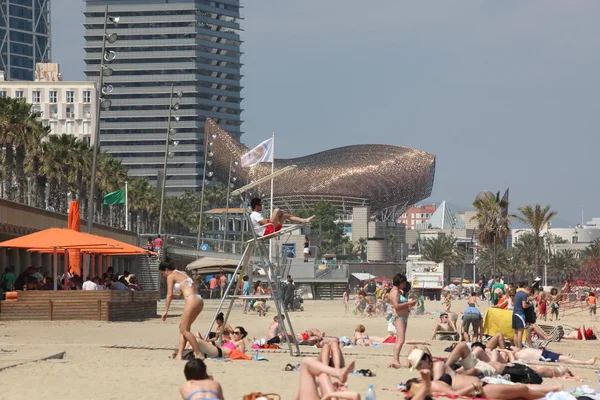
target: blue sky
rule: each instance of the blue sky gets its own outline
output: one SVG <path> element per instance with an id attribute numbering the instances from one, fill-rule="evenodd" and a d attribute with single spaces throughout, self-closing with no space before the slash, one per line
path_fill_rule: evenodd
<path id="1" fill-rule="evenodd" d="M 597 166 L 600 150 L 598 99 L 600 91 L 600 2 L 593 0 L 414 1 L 394 0 L 305 0 L 299 1 L 243 0 L 243 52 L 244 141 L 250 148 L 276 131 L 276 156 L 284 158 L 300 156 L 339 146 L 363 143 L 384 143 L 417 148 L 437 155 L 437 169 L 432 201 L 444 200 L 468 206 L 479 191 L 511 189 L 511 207 L 533 203 L 551 204 L 565 224 L 580 222 L 582 205 L 586 220 L 600 215 L 600 189 Z M 83 4 L 74 0 L 52 0 L 53 59 L 61 64 L 64 79 L 83 79 Z"/>

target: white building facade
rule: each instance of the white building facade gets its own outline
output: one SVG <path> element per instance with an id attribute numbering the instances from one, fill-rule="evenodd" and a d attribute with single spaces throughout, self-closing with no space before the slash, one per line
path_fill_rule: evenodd
<path id="1" fill-rule="evenodd" d="M 32 105 L 32 109 L 42 113 L 41 119 L 44 125 L 50 127 L 52 134 L 70 134 L 89 144 L 93 142 L 93 133 L 95 129 L 96 100 L 97 96 L 94 82 L 80 81 L 0 81 L 0 97 L 25 98 L 28 103 Z"/>

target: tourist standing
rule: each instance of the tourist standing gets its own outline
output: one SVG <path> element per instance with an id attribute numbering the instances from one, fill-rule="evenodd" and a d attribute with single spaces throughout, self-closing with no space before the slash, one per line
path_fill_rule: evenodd
<path id="1" fill-rule="evenodd" d="M 213 275 L 211 279 L 209 280 L 210 298 L 211 299 L 213 299 L 216 293 L 217 285 L 217 280 L 216 275 Z"/>
<path id="2" fill-rule="evenodd" d="M 523 334 L 528 325 L 526 317 L 526 310 L 532 306 L 527 297 L 531 294 L 531 287 L 527 286 L 522 290 L 517 291 L 514 298 L 514 306 L 512 320 L 512 327 L 515 332 L 514 335 L 513 342 L 518 349 L 523 348 L 522 342 Z"/>
<path id="3" fill-rule="evenodd" d="M 220 287 L 220 298 L 224 298 L 223 297 L 226 293 L 226 288 L 228 281 L 227 277 L 225 274 L 221 274 L 219 281 Z"/>
<path id="4" fill-rule="evenodd" d="M 310 242 L 307 236 L 305 236 L 304 247 L 303 249 L 304 261 L 306 263 L 310 262 L 308 261 L 310 253 Z"/>
<path id="5" fill-rule="evenodd" d="M 396 274 L 393 279 L 393 288 L 390 293 L 390 297 L 392 302 L 392 315 L 389 321 L 396 329 L 396 342 L 394 346 L 394 350 L 393 363 L 387 367 L 396 368 L 396 369 L 401 368 L 400 359 L 399 359 L 401 350 L 405 340 L 408 318 L 410 308 L 416 304 L 416 300 L 409 300 L 405 297 L 404 290 L 407 284 L 407 277 L 403 274 Z"/>
<path id="6" fill-rule="evenodd" d="M 162 249 L 163 245 L 163 242 L 160 233 L 154 241 L 154 248 L 156 252 L 160 253 Z"/>

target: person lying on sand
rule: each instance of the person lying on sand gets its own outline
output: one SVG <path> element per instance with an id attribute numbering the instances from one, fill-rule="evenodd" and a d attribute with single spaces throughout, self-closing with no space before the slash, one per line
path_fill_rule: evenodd
<path id="1" fill-rule="evenodd" d="M 212 399 L 224 400 L 222 388 L 219 382 L 213 380 L 212 376 L 207 374 L 207 368 L 204 362 L 199 359 L 192 359 L 185 364 L 184 372 L 187 382 L 180 387 L 180 393 L 183 399 L 187 400 Z"/>
<path id="2" fill-rule="evenodd" d="M 561 391 L 563 386 L 559 384 L 527 385 L 523 384 L 500 385 L 496 384 L 487 384 L 475 377 L 455 375 L 454 377 L 446 376 L 432 380 L 431 367 L 433 366 L 431 357 L 427 353 L 423 353 L 423 358 L 417 364 L 415 368 L 419 370 L 421 377 L 408 380 L 406 384 L 407 395 L 404 399 L 417 400 L 430 400 L 433 393 L 441 393 L 450 396 L 460 396 L 497 399 L 504 400 L 519 398 L 529 400 L 543 398 L 547 393 Z"/>
<path id="3" fill-rule="evenodd" d="M 324 400 L 335 399 L 360 400 L 360 396 L 358 393 L 345 390 L 345 386 L 349 373 L 353 371 L 354 367 L 354 361 L 344 368 L 336 368 L 330 367 L 312 358 L 306 357 L 302 361 L 300 369 L 300 380 L 299 385 L 294 397 L 295 400 Z M 331 382 L 334 377 L 338 382 Z"/>
<path id="4" fill-rule="evenodd" d="M 570 340 L 597 340 L 600 335 L 598 329 L 593 325 L 586 329 L 584 325 L 583 325 L 576 330 L 571 332 L 567 335 L 563 337 L 563 339 Z"/>
<path id="5" fill-rule="evenodd" d="M 352 339 L 352 344 L 359 347 L 368 347 L 373 345 L 373 344 L 368 334 L 364 333 L 366 329 L 364 325 L 360 324 L 356 327 L 354 335 Z"/>
<path id="6" fill-rule="evenodd" d="M 593 357 L 587 360 L 578 360 L 573 358 L 569 355 L 564 355 L 552 352 L 546 349 L 521 348 L 513 353 L 516 360 L 530 361 L 559 362 L 564 364 L 583 365 L 593 365 L 596 361 L 596 357 Z"/>
<path id="7" fill-rule="evenodd" d="M 336 368 L 342 368 L 345 366 L 345 362 L 340 344 L 336 342 L 329 343 L 325 343 L 322 347 L 318 359 L 324 364 Z"/>
<path id="8" fill-rule="evenodd" d="M 201 339 L 197 341 L 199 345 L 202 353 L 206 358 L 219 358 L 228 357 L 234 351 L 238 351 L 245 354 L 245 344 L 244 340 L 248 334 L 243 327 L 238 326 L 234 328 L 232 341 L 223 343 L 220 347 L 212 343 Z"/>

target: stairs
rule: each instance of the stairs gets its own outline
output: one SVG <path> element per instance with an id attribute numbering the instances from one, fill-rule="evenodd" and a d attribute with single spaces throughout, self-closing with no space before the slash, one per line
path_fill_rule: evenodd
<path id="1" fill-rule="evenodd" d="M 149 257 L 146 255 L 138 255 L 136 258 L 136 264 L 133 271 L 129 271 L 136 276 L 144 291 L 158 291 L 159 289 L 160 274 L 158 268 L 160 262 L 159 258 L 155 256 Z"/>
<path id="2" fill-rule="evenodd" d="M 347 286 L 347 283 L 341 282 L 333 282 L 329 283 L 321 282 L 315 282 L 315 289 L 316 299 L 325 300 L 332 299 L 339 299 L 343 298 L 343 293 Z"/>

